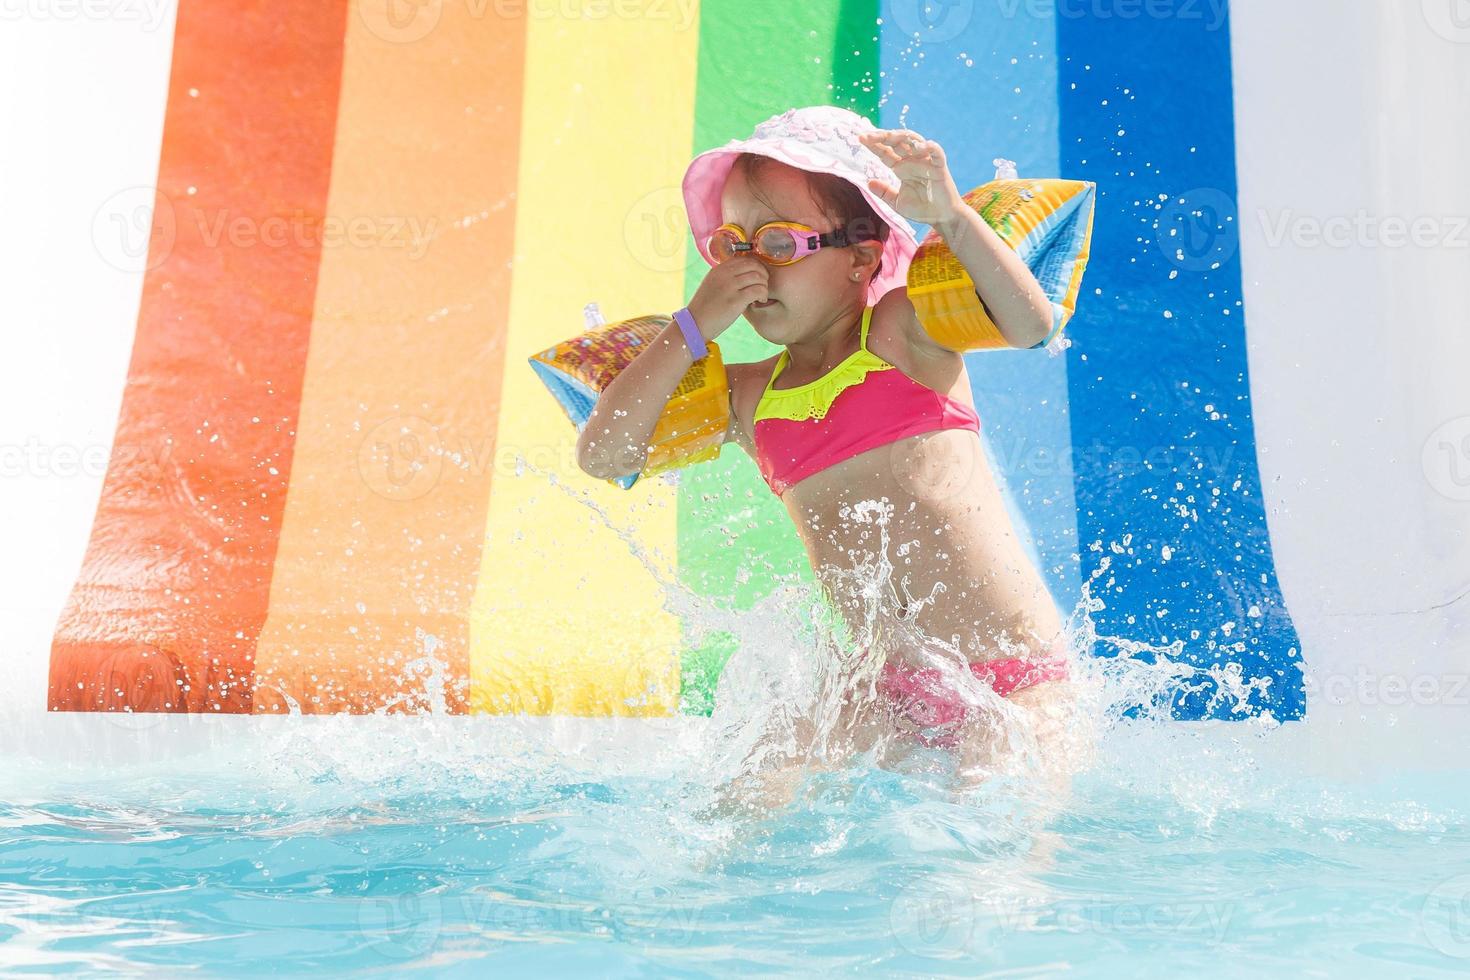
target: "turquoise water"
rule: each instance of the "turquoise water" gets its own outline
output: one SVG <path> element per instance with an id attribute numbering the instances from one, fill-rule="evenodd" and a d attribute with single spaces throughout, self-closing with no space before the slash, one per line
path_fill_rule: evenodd
<path id="1" fill-rule="evenodd" d="M 809 592 L 782 588 L 747 612 L 705 608 L 676 590 L 669 601 L 691 629 L 725 629 L 738 638 L 709 718 L 591 719 L 465 716 L 261 716 L 26 714 L 10 717 L 0 769 L 0 975 L 45 973 L 364 976 L 409 970 L 435 975 L 717 976 L 753 972 L 793 975 L 1212 976 L 1291 972 L 1314 976 L 1470 975 L 1470 772 L 1398 773 L 1392 783 L 1316 774 L 1312 757 L 1351 773 L 1352 745 L 1327 744 L 1298 722 L 1175 723 L 1162 709 L 1201 677 L 1163 650 L 1109 637 L 1108 646 L 1147 657 L 1079 658 L 1069 783 L 1039 780 L 1037 763 L 1060 754 L 1029 752 L 1025 715 L 978 683 L 956 688 L 1018 751 L 978 786 L 957 782 L 952 755 L 925 749 L 880 768 L 876 751 L 806 775 L 788 805 L 761 803 L 739 784 L 812 719 L 821 741 L 834 731 L 833 679 L 878 666 L 846 660 Z M 1092 649 L 1099 639 L 1083 605 L 1067 625 L 1075 649 Z M 1243 690 L 1228 666 L 1213 671 L 1216 690 Z M 958 651 L 917 650 L 943 670 Z"/>
<path id="2" fill-rule="evenodd" d="M 95 751 L 61 765 L 9 754 L 0 773 L 0 972 L 242 975 L 262 972 L 367 975 L 407 969 L 441 975 L 717 975 L 748 971 L 805 974 L 1173 976 L 1287 972 L 1316 976 L 1420 976 L 1470 974 L 1470 825 L 1464 812 L 1465 772 L 1425 778 L 1411 785 L 1345 787 L 1269 774 L 1257 757 L 1282 731 L 1218 735 L 1156 727 L 1111 731 L 1095 764 L 1076 778 L 1070 798 L 1032 799 L 1002 778 L 967 796 L 953 793 L 939 758 L 902 773 L 860 764 L 810 778 L 789 809 L 708 817 L 702 734 L 678 725 L 504 722 L 488 719 L 217 719 L 192 721 L 187 731 L 144 717 L 137 728 L 85 719 Z"/>

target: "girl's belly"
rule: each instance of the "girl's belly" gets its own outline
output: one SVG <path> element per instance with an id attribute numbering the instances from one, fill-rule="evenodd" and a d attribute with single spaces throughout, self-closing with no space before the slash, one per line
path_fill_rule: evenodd
<path id="1" fill-rule="evenodd" d="M 801 535 L 819 581 L 855 637 L 880 644 L 891 655 L 937 639 L 960 649 L 973 661 L 1003 656 L 1000 639 L 1030 647 L 1053 639 L 1061 628 L 1060 617 L 1038 571 L 1031 563 L 1014 529 L 976 433 L 963 430 L 948 430 L 912 437 L 863 453 L 820 472 L 791 488 L 782 498 Z"/>

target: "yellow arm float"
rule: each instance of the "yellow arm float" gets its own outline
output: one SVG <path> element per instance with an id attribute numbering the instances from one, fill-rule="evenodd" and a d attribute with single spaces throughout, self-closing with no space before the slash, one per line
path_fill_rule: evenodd
<path id="1" fill-rule="evenodd" d="M 580 433 L 600 396 L 613 379 L 673 321 L 668 315 L 649 315 L 594 327 L 529 358 L 530 364 Z M 694 362 L 671 395 L 650 436 L 648 456 L 641 473 L 609 480 L 627 490 L 638 478 L 718 457 L 729 422 L 728 380 L 718 344 L 709 341 L 706 356 Z M 600 325 L 600 314 L 591 313 Z"/>
<path id="2" fill-rule="evenodd" d="M 1090 182 L 1056 179 L 999 179 L 979 186 L 963 198 L 1028 265 L 1053 305 L 1053 326 L 1048 336 L 1032 348 L 1043 347 L 1059 334 L 1073 313 L 1089 254 L 1096 186 Z M 953 350 L 1007 349 L 1011 346 L 987 313 L 970 275 L 938 232 L 931 230 L 921 243 L 908 271 L 907 294 L 924 329 L 938 343 Z"/>

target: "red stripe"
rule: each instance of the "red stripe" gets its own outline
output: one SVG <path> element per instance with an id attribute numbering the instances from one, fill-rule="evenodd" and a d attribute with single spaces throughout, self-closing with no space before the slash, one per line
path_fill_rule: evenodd
<path id="1" fill-rule="evenodd" d="M 178 11 L 149 264 L 114 447 L 83 566 L 55 631 L 50 668 L 49 709 L 249 712 L 254 645 L 265 618 L 290 469 L 315 294 L 341 72 L 346 8 L 344 0 L 187 2 Z"/>

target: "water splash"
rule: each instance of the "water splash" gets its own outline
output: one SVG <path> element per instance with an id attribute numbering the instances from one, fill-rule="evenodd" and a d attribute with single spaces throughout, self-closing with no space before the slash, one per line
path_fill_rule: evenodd
<path id="1" fill-rule="evenodd" d="M 901 972 L 965 958 L 980 968 L 1160 956 L 1183 938 L 1235 950 L 1250 933 L 1274 937 L 1312 901 L 1323 910 L 1310 929 L 1282 940 L 1326 963 L 1370 939 L 1384 950 L 1406 949 L 1427 931 L 1451 939 L 1460 879 L 1443 870 L 1470 855 L 1470 824 L 1455 808 L 1310 784 L 1255 765 L 1251 742 L 1273 722 L 1229 727 L 1228 740 L 1168 721 L 1171 699 L 1203 682 L 1238 702 L 1251 690 L 1230 664 L 1204 671 L 1176 661 L 1180 651 L 1097 634 L 1108 559 L 1087 581 L 1064 629 L 1077 661 L 1077 729 L 1101 748 L 1065 760 L 1071 788 L 1038 778 L 1040 762 L 1024 711 L 959 672 L 959 651 L 937 640 L 918 651 L 926 664 L 948 670 L 1020 762 L 971 784 L 945 749 L 884 758 L 892 739 L 844 756 L 841 699 L 869 697 L 863 638 L 879 638 L 877 606 L 912 597 L 898 569 L 886 502 L 861 502 L 851 516 L 869 522 L 879 553 L 853 567 L 849 582 L 868 605 L 850 636 L 809 586 L 781 582 L 745 612 L 688 592 L 667 570 L 667 563 L 575 490 L 559 488 L 586 502 L 659 584 L 667 608 L 696 633 L 719 628 L 737 638 L 709 719 L 568 719 L 446 715 L 441 641 L 421 630 L 401 714 L 228 717 L 169 716 L 136 735 L 150 747 L 198 745 L 194 756 L 42 767 L 16 751 L 0 758 L 0 818 L 14 867 L 46 867 L 35 882 L 0 882 L 0 929 L 20 933 L 36 963 L 121 972 L 175 963 L 180 942 L 206 956 L 293 955 L 303 968 L 381 972 L 384 962 L 417 965 L 542 954 L 551 970 L 623 957 L 652 971 L 714 965 L 729 973 L 756 964 L 786 972 L 841 972 L 857 960 Z M 47 723 L 100 728 L 114 721 L 74 715 Z M 1194 951 L 1169 963 L 1170 972 L 1198 965 Z M 95 937 L 107 956 L 85 952 L 82 938 Z M 1213 905 L 1200 912 L 1201 894 L 1233 898 Z M 760 948 L 736 937 L 760 933 Z M 1371 922 L 1362 909 L 1390 910 Z"/>
<path id="2" fill-rule="evenodd" d="M 1081 600 L 1065 619 L 1062 638 L 1070 655 L 1072 679 L 1065 702 L 1038 710 L 999 696 L 969 670 L 967 655 L 953 640 L 929 635 L 917 626 L 918 614 L 946 591 L 942 581 L 920 596 L 893 559 L 919 543 L 892 541 L 893 504 L 886 498 L 858 501 L 840 511 L 844 521 L 871 528 L 873 546 L 844 569 L 825 569 L 816 586 L 782 581 L 748 611 L 689 590 L 670 573 L 666 556 L 641 544 L 633 529 L 620 527 L 588 493 L 567 486 L 553 474 L 529 466 L 526 475 L 541 478 L 594 514 L 651 576 L 666 612 L 678 618 L 695 644 L 715 631 L 734 637 L 737 645 L 721 676 L 710 721 L 689 738 L 698 765 L 689 773 L 689 785 L 719 812 L 733 812 L 746 797 L 757 809 L 792 799 L 801 781 L 843 768 L 885 767 L 958 781 L 945 784 L 945 792 L 967 794 L 986 784 L 1004 785 L 1010 793 L 1036 798 L 1033 788 L 1057 788 L 1092 765 L 1097 744 L 1122 723 L 1162 726 L 1170 722 L 1169 706 L 1181 696 L 1208 685 L 1213 697 L 1243 708 L 1256 684 L 1243 682 L 1239 665 L 1226 664 L 1203 669 L 1181 662 L 1182 643 L 1159 646 L 1125 637 L 1099 635 L 1093 614 L 1106 606 L 1093 592 L 1112 564 L 1108 555 L 1082 585 Z M 936 671 L 988 736 L 983 761 L 957 759 L 952 752 L 914 750 L 898 728 L 864 739 L 854 737 L 853 717 L 875 709 L 882 659 L 868 653 L 881 644 L 884 609 L 900 609 L 907 623 L 904 637 L 916 666 Z M 857 596 L 862 610 L 854 631 L 836 613 L 831 595 Z M 1019 656 L 1025 649 L 997 635 L 995 645 Z M 1107 658 L 1090 655 L 1098 647 L 1118 652 Z"/>

